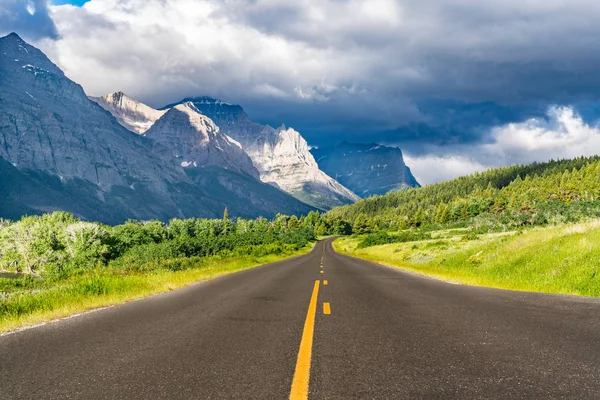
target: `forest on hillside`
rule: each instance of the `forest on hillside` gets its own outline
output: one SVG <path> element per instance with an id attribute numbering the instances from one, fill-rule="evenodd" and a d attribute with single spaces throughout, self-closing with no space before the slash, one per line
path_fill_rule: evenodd
<path id="1" fill-rule="evenodd" d="M 420 188 L 410 189 L 364 199 L 354 204 L 335 208 L 325 215 L 326 220 L 341 220 L 351 224 L 355 233 L 368 233 L 381 230 L 397 230 L 409 228 L 432 228 L 452 225 L 461 226 L 472 225 L 476 230 L 483 231 L 503 230 L 525 226 L 575 222 L 584 218 L 600 216 L 600 156 L 560 160 L 499 168 Z"/>

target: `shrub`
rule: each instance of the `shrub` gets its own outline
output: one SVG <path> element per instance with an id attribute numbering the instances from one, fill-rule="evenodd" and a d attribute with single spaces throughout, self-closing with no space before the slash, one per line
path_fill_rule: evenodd
<path id="1" fill-rule="evenodd" d="M 465 235 L 462 236 L 461 241 L 467 241 L 478 240 L 479 238 L 479 236 L 474 232 L 470 232 Z"/>
<path id="2" fill-rule="evenodd" d="M 400 243 L 424 240 L 427 240 L 432 238 L 431 234 L 429 233 L 418 231 L 403 231 L 395 235 L 389 235 L 386 231 L 381 231 L 376 233 L 370 234 L 366 237 L 358 244 L 357 248 L 364 248 L 372 246 L 394 243 Z"/>

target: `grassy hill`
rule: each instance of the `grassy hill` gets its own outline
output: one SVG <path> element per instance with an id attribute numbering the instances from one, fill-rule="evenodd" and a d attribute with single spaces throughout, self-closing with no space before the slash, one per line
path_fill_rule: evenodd
<path id="1" fill-rule="evenodd" d="M 334 244 L 337 250 L 343 253 L 383 264 L 457 283 L 506 289 L 600 297 L 600 275 L 597 264 L 600 257 L 600 220 L 583 223 L 534 228 L 523 231 L 516 231 L 470 235 L 467 229 L 452 229 L 433 232 L 430 239 L 361 247 L 362 237 L 347 237 L 337 240 Z"/>

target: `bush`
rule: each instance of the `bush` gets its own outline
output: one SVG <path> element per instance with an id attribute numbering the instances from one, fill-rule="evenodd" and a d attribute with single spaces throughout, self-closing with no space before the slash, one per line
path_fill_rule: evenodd
<path id="1" fill-rule="evenodd" d="M 465 235 L 462 236 L 461 241 L 469 241 L 478 240 L 479 238 L 479 236 L 474 232 L 470 232 Z"/>
<path id="2" fill-rule="evenodd" d="M 202 219 L 193 218 L 184 220 L 173 219 L 168 226 L 159 221 L 130 221 L 114 227 L 77 220 L 71 214 L 58 212 L 41 216 L 25 217 L 14 223 L 0 220 L 0 269 L 20 271 L 45 277 L 52 281 L 64 279 L 84 271 L 108 266 L 123 270 L 145 271 L 163 268 L 174 270 L 184 269 L 192 265 L 184 259 L 214 256 L 260 256 L 297 250 L 316 240 L 315 225 L 325 226 L 319 213 L 312 213 L 308 219 L 278 215 L 272 222 L 261 218 L 256 220 Z M 339 232 L 348 231 L 349 225 L 339 220 L 333 227 Z"/>
<path id="3" fill-rule="evenodd" d="M 387 232 L 384 231 L 370 234 L 366 237 L 358 244 L 357 248 L 363 248 L 380 245 L 394 243 L 400 243 L 424 240 L 427 240 L 432 238 L 431 234 L 429 233 L 418 231 L 403 231 L 395 235 L 389 235 Z"/>

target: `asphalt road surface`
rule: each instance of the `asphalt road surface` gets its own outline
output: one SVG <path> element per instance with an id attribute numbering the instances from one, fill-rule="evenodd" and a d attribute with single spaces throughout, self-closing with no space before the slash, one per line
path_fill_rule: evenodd
<path id="1" fill-rule="evenodd" d="M 226 276 L 180 290 L 0 337 L 0 399 L 26 398 L 45 399 L 303 399 L 520 399 L 600 399 L 600 301 L 594 299 L 504 291 L 454 285 L 336 254 L 328 240 L 317 244 L 311 254 Z"/>

